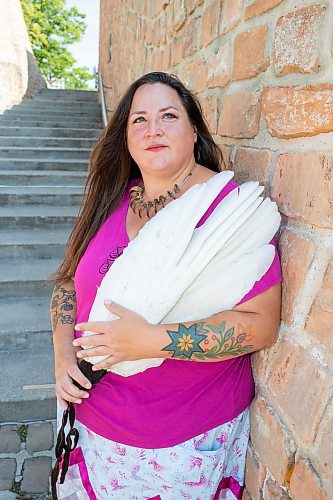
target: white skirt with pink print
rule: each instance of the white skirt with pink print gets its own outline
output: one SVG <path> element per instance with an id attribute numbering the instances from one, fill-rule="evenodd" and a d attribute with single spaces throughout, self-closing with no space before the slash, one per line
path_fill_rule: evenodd
<path id="1" fill-rule="evenodd" d="M 143 449 L 117 443 L 101 437 L 76 420 L 75 425 L 80 435 L 78 447 L 71 454 L 71 460 L 64 484 L 58 486 L 58 500 L 107 500 L 111 499 L 164 500 L 186 499 L 191 500 L 214 500 L 223 499 L 228 500 L 241 499 L 244 485 L 245 460 L 249 434 L 249 410 L 247 409 L 234 419 L 222 425 L 182 443 L 172 447 L 156 449 Z"/>

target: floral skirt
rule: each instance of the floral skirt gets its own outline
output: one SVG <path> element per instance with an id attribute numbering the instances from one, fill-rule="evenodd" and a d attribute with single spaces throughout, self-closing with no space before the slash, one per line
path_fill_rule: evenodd
<path id="1" fill-rule="evenodd" d="M 205 433 L 172 447 L 155 449 L 138 448 L 111 441 L 93 432 L 76 420 L 75 424 L 80 434 L 78 446 L 71 454 L 71 460 L 64 484 L 58 486 L 58 500 L 107 500 L 111 499 L 164 500 L 176 500 L 183 499 L 196 500 L 241 499 L 244 485 L 245 459 L 249 433 L 249 410 L 247 409 L 234 419 Z"/>

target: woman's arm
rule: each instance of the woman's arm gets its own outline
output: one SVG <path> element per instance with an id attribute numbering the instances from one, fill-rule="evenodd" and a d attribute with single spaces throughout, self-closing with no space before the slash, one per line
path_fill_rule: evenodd
<path id="1" fill-rule="evenodd" d="M 76 296 L 74 284 L 72 280 L 60 285 L 55 285 L 51 299 L 50 311 L 53 334 L 53 338 L 55 358 L 55 370 L 56 394 L 60 404 L 65 410 L 67 407 L 67 402 L 81 403 L 82 399 L 89 396 L 87 392 L 80 390 L 73 384 L 72 379 L 76 380 L 83 386 L 89 389 L 91 385 L 87 378 L 84 376 L 78 367 L 76 354 L 79 348 L 73 346 L 74 334 L 74 327 L 76 312 Z"/>
<path id="2" fill-rule="evenodd" d="M 169 324 L 150 325 L 141 316 L 114 303 L 107 306 L 110 311 L 119 316 L 119 320 L 111 322 L 98 322 L 82 323 L 74 328 L 81 330 L 89 330 L 99 334 L 88 337 L 82 337 L 74 341 L 75 346 L 91 346 L 91 348 L 77 353 L 78 358 L 87 358 L 100 355 L 109 356 L 105 360 L 95 365 L 95 369 L 107 368 L 120 361 L 159 357 L 206 362 L 215 362 L 229 359 L 268 347 L 274 342 L 280 320 L 281 292 L 281 285 L 277 284 L 259 295 L 229 311 L 220 312 L 208 318 L 197 321 Z"/>
<path id="3" fill-rule="evenodd" d="M 229 359 L 268 347 L 274 343 L 280 320 L 280 285 L 276 285 L 263 293 L 229 311 L 221 312 L 201 321 L 181 323 L 173 325 L 167 325 L 165 329 L 169 338 L 169 344 L 161 349 L 167 353 L 167 357 L 200 361 L 219 361 Z"/>

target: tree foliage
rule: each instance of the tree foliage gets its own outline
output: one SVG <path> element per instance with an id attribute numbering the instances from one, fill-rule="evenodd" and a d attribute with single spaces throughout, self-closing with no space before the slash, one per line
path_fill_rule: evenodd
<path id="1" fill-rule="evenodd" d="M 87 88 L 87 80 L 91 80 L 92 79 L 92 75 L 88 68 L 86 67 L 73 67 L 70 75 L 66 77 L 65 81 L 67 90 L 68 89 L 83 89 L 83 90 Z"/>
<path id="2" fill-rule="evenodd" d="M 92 75 L 89 71 L 87 67 L 79 67 L 75 66 L 76 61 L 68 49 L 68 45 L 80 40 L 86 29 L 85 14 L 80 13 L 76 7 L 66 8 L 65 4 L 66 0 L 21 0 L 21 4 L 31 43 L 34 54 L 41 72 L 47 81 L 52 84 L 54 81 L 64 79 L 66 88 L 87 88 L 87 81 L 92 79 Z"/>

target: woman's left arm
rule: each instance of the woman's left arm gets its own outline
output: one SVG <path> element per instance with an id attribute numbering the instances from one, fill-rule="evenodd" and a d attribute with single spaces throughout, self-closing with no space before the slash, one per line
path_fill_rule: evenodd
<path id="1" fill-rule="evenodd" d="M 280 320 L 281 296 L 281 284 L 277 284 L 253 298 L 229 311 L 223 311 L 203 320 L 179 323 L 151 325 L 139 315 L 115 303 L 107 304 L 107 308 L 120 318 L 110 322 L 89 322 L 76 325 L 76 330 L 90 330 L 98 335 L 76 339 L 74 345 L 84 347 L 91 346 L 89 349 L 78 351 L 77 356 L 88 360 L 92 356 L 108 356 L 105 360 L 94 365 L 94 370 L 107 368 L 118 362 L 123 361 L 152 358 L 167 358 L 205 362 L 215 362 L 229 359 L 253 352 L 270 346 L 274 343 Z"/>

